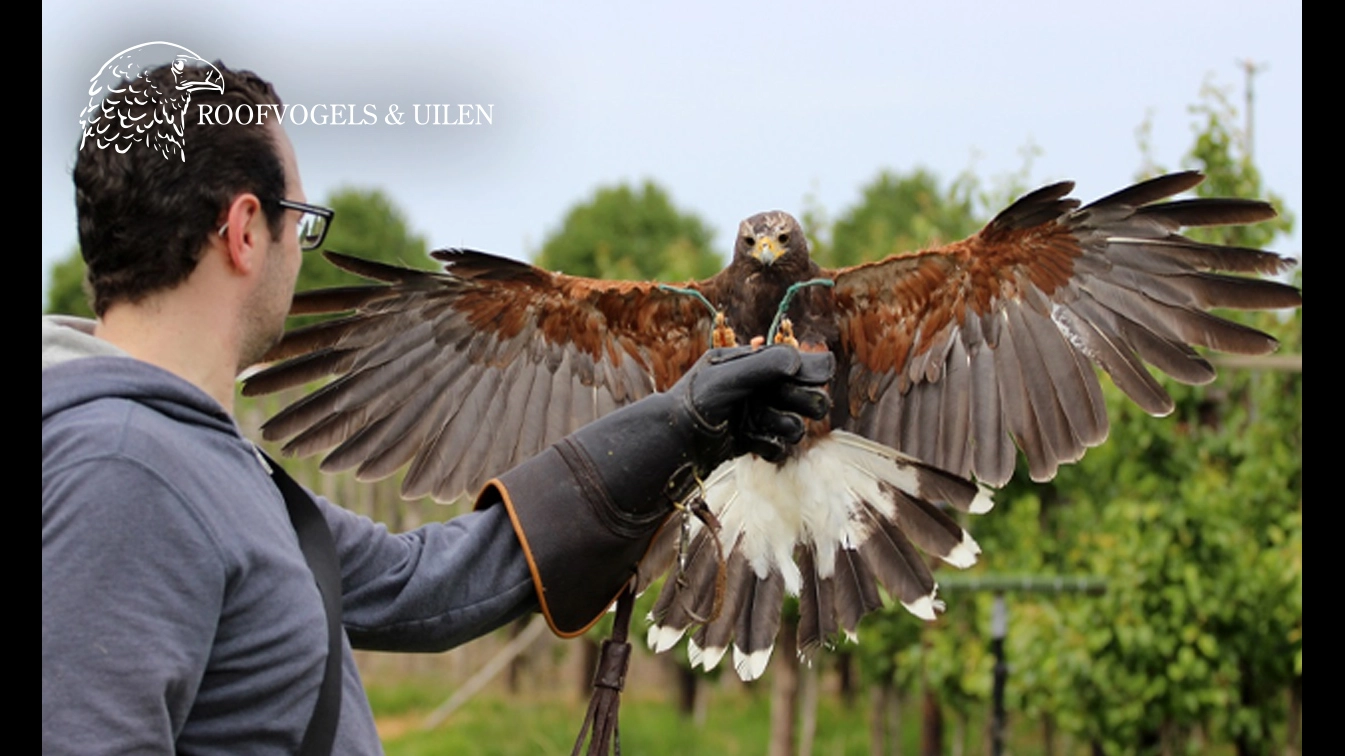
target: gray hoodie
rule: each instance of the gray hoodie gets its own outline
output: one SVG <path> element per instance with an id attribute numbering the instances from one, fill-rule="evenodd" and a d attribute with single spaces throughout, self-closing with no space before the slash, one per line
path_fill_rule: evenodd
<path id="1" fill-rule="evenodd" d="M 197 387 L 160 368 L 133 359 L 92 336 L 88 321 L 44 318 L 42 389 L 42 713 L 44 753 L 147 752 L 282 754 L 294 752 L 313 711 L 328 645 L 321 599 L 300 550 L 282 498 L 249 442 L 221 406 Z M 333 533 L 342 567 L 343 613 L 346 635 L 342 705 L 335 753 L 376 753 L 382 751 L 350 647 L 419 651 L 445 650 L 499 626 L 536 606 L 529 570 L 502 506 L 399 534 L 316 497 Z"/>

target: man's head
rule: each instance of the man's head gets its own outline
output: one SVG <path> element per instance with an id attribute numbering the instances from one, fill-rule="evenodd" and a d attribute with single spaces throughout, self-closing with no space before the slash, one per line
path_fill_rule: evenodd
<path id="1" fill-rule="evenodd" d="M 279 233 L 272 212 L 279 206 L 270 200 L 264 201 L 254 210 L 249 196 L 235 197 L 227 210 L 228 226 L 221 227 L 219 234 L 226 238 L 225 245 L 237 265 L 242 265 L 239 236 L 258 244 L 262 239 L 259 228 L 250 237 L 245 230 L 248 212 L 260 213 L 254 226 L 266 229 L 266 248 L 256 286 L 251 288 L 242 309 L 245 324 L 237 369 L 241 370 L 257 362 L 282 336 L 302 259 L 302 253 L 296 226 L 298 212 L 282 209 Z M 292 145 L 281 127 L 276 122 L 263 127 L 273 138 L 284 169 L 286 193 L 276 198 L 297 202 L 306 202 Z"/>
<path id="2" fill-rule="evenodd" d="M 276 126 L 199 123 L 195 113 L 187 113 L 183 137 L 190 149 L 182 160 L 168 160 L 160 152 L 138 143 L 124 151 L 98 148 L 91 139 L 79 153 L 74 172 L 81 251 L 86 261 L 96 314 L 103 315 L 109 306 L 118 301 L 138 302 L 151 293 L 175 287 L 193 273 L 212 234 L 219 232 L 232 200 L 243 191 L 259 197 L 272 238 L 280 238 L 285 211 L 274 202 L 287 196 L 287 174 L 281 151 L 282 131 Z M 271 85 L 248 71 L 233 72 L 217 61 L 215 67 L 223 79 L 223 93 L 202 89 L 193 99 L 192 106 L 231 107 L 280 104 Z M 185 74 L 168 64 L 143 75 L 164 85 Z M 153 103 L 145 103 L 138 114 L 130 107 L 126 116 L 154 118 Z M 215 69 L 187 69 L 185 76 L 197 70 L 200 76 L 215 75 Z"/>

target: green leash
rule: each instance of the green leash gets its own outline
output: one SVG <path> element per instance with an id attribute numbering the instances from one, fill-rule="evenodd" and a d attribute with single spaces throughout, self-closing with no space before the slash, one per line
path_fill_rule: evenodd
<path id="1" fill-rule="evenodd" d="M 773 321 L 766 338 L 766 345 L 773 344 L 781 324 L 794 297 L 798 291 L 806 287 L 817 286 L 833 287 L 835 283 L 832 279 L 817 278 L 793 284 L 786 290 Z"/>
<path id="2" fill-rule="evenodd" d="M 816 278 L 790 285 L 787 289 L 778 308 L 765 341 L 766 345 L 773 344 L 782 322 L 795 295 L 803 288 L 814 286 L 834 287 L 835 281 L 825 278 Z M 692 288 L 680 287 L 664 284 L 658 284 L 657 288 L 668 292 L 692 296 L 701 302 L 710 312 L 713 331 L 713 318 L 720 313 L 702 293 Z"/>

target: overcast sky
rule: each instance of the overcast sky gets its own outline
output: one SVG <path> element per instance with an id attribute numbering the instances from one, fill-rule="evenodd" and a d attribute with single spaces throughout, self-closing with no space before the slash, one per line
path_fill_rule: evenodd
<path id="1" fill-rule="evenodd" d="M 134 3 L 43 2 L 42 287 L 53 264 L 77 244 L 70 176 L 89 80 L 113 54 L 143 42 L 167 41 L 270 79 L 289 104 L 374 106 L 379 125 L 288 125 L 310 202 L 345 184 L 386 189 L 432 247 L 467 246 L 523 259 L 533 254 L 570 208 L 600 186 L 652 178 L 669 190 L 676 205 L 709 221 L 724 252 L 741 218 L 774 207 L 798 213 L 810 193 L 833 218 L 858 200 L 859 190 L 881 170 L 926 167 L 947 181 L 970 167 L 986 179 L 1017 170 L 1025 144 L 1041 149 L 1031 171 L 1034 182 L 1075 178 L 1080 198 L 1091 199 L 1130 182 L 1141 161 L 1134 132 L 1148 115 L 1156 159 L 1174 167 L 1193 139 L 1189 106 L 1207 80 L 1232 88 L 1241 103 L 1244 58 L 1267 67 L 1255 80 L 1256 157 L 1269 187 L 1284 196 L 1301 227 L 1279 251 L 1302 253 L 1302 4 L 1257 2 L 997 3 L 801 3 L 677 2 L 656 9 L 641 3 L 462 3 L 329 2 L 302 5 L 248 0 L 209 5 L 152 0 Z M 491 123 L 471 126 L 388 125 L 382 119 L 394 105 L 405 114 L 431 103 L 490 107 Z"/>

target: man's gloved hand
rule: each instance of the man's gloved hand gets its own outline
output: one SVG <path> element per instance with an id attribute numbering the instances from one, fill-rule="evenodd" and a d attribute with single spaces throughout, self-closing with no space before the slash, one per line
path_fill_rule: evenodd
<path id="1" fill-rule="evenodd" d="M 650 396 L 580 429 L 557 445 L 565 455 L 567 446 L 577 446 L 591 459 L 619 519 L 662 518 L 722 462 L 750 451 L 771 460 L 779 460 L 804 432 L 804 418 L 823 419 L 831 407 L 825 388 L 835 366 L 831 353 L 806 353 L 785 345 L 764 348 L 741 347 L 708 351 L 668 392 Z M 661 489 L 650 485 L 651 480 L 663 484 Z"/>
<path id="2" fill-rule="evenodd" d="M 792 347 L 774 346 L 765 348 L 738 347 L 708 351 L 687 374 L 666 393 L 681 399 L 704 433 L 711 436 L 728 435 L 729 448 L 714 450 L 716 458 L 704 460 L 711 469 L 726 459 L 751 452 L 771 461 L 780 461 L 789 447 L 801 439 L 805 429 L 803 418 L 824 419 L 832 407 L 825 388 L 834 371 L 834 357 L 829 353 L 802 352 Z"/>
<path id="3" fill-rule="evenodd" d="M 622 408 L 582 428 L 490 483 L 477 503 L 480 508 L 501 500 L 508 508 L 532 570 L 542 608 L 555 632 L 568 637 L 584 631 L 610 604 L 633 573 L 649 542 L 670 513 L 723 461 L 751 452 L 778 462 L 805 433 L 805 418 L 819 420 L 827 417 L 831 404 L 825 389 L 835 367 L 830 353 L 808 353 L 785 345 L 757 349 L 746 347 L 710 351 L 667 392 L 656 394 Z"/>

